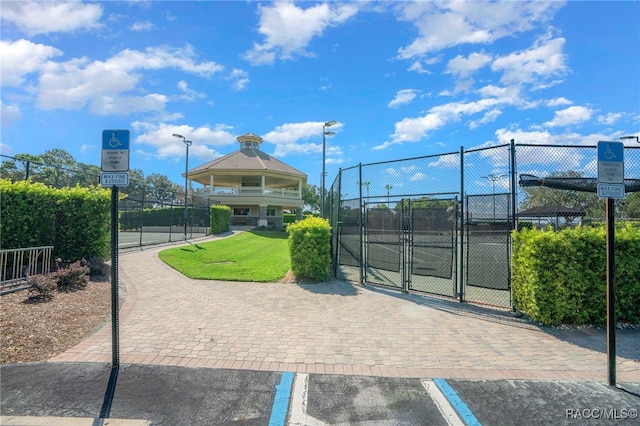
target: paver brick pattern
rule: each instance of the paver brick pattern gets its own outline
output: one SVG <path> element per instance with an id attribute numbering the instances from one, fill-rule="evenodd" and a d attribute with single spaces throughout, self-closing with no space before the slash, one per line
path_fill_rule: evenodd
<path id="1" fill-rule="evenodd" d="M 119 255 L 120 279 L 127 289 L 127 296 L 120 312 L 120 362 L 125 363 L 141 363 L 198 367 L 231 368 L 328 374 L 356 374 L 388 376 L 498 379 L 607 380 L 606 334 L 603 330 L 562 330 L 539 327 L 504 312 L 494 312 L 455 302 L 399 293 L 337 280 L 316 284 L 227 282 L 189 279 L 158 260 L 158 247 Z M 107 326 L 51 361 L 111 362 L 111 326 Z M 621 330 L 618 335 L 617 381 L 640 382 L 640 330 Z"/>

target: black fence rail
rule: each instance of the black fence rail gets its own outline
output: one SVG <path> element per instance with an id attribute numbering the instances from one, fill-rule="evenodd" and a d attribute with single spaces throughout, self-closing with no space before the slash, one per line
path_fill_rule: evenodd
<path id="1" fill-rule="evenodd" d="M 537 188 L 524 188 L 519 185 L 519 175 L 526 174 L 540 177 L 581 178 L 597 178 L 597 146 L 518 144 L 512 141 L 506 144 L 384 162 L 359 165 L 341 169 L 326 194 L 324 215 L 333 226 L 332 245 L 336 275 L 348 280 L 440 295 L 460 300 L 511 308 L 511 232 L 522 226 L 530 226 L 559 228 L 601 222 L 604 215 L 604 202 L 595 193 Z M 636 221 L 640 214 L 640 192 L 616 201 L 616 212 L 619 218 Z M 625 178 L 640 178 L 640 146 L 625 146 Z M 562 207 L 549 209 L 553 214 L 531 217 L 525 216 L 534 206 L 551 206 Z"/>

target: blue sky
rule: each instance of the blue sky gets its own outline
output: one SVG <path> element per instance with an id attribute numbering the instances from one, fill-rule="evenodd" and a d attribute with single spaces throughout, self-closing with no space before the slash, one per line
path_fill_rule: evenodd
<path id="1" fill-rule="evenodd" d="M 322 123 L 332 120 L 338 121 L 326 143 L 327 186 L 341 167 L 467 149 L 506 143 L 512 138 L 521 143 L 587 145 L 640 133 L 640 3 L 635 1 L 433 2 L 253 2 L 210 1 L 52 2 L 0 2 L 2 31 L 0 44 L 1 68 L 2 155 L 41 154 L 47 149 L 64 148 L 78 161 L 100 165 L 102 129 L 131 129 L 131 168 L 140 168 L 145 174 L 162 173 L 178 184 L 184 181 L 185 146 L 171 134 L 178 133 L 193 141 L 188 162 L 191 168 L 239 149 L 235 138 L 250 131 L 264 138 L 263 150 L 307 174 L 309 184 L 320 185 L 322 165 Z"/>

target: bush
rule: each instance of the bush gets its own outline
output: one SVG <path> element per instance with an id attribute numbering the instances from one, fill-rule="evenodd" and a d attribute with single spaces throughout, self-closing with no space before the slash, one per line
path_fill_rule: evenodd
<path id="1" fill-rule="evenodd" d="M 606 257 L 605 228 L 601 226 L 596 228 L 586 227 L 559 231 L 526 229 L 513 233 L 512 280 L 514 307 L 531 317 L 535 321 L 545 325 L 572 324 L 585 324 L 602 325 L 606 323 Z M 640 323 L 640 284 L 637 278 L 640 274 L 640 230 L 630 225 L 621 224 L 616 231 L 616 316 L 619 322 Z"/>
<path id="2" fill-rule="evenodd" d="M 289 241 L 292 273 L 299 278 L 307 278 L 318 281 L 323 281 L 328 278 L 331 265 L 330 245 L 331 237 L 331 228 L 327 220 L 315 217 L 307 217 L 304 220 L 288 225 L 287 230 L 289 237 Z"/>
<path id="3" fill-rule="evenodd" d="M 230 227 L 231 219 L 231 207 L 224 205 L 212 205 L 210 208 L 210 224 L 211 234 L 215 235 L 224 232 L 229 231 Z"/>
<path id="4" fill-rule="evenodd" d="M 57 288 L 57 279 L 54 274 L 40 275 L 34 275 L 27 277 L 27 284 L 30 286 L 28 290 L 28 300 L 37 301 L 49 301 L 52 299 Z"/>
<path id="5" fill-rule="evenodd" d="M 87 287 L 90 268 L 86 266 L 83 266 L 81 261 L 76 261 L 68 266 L 57 271 L 54 274 L 57 279 L 57 286 L 59 291 L 73 291 L 86 288 Z"/>

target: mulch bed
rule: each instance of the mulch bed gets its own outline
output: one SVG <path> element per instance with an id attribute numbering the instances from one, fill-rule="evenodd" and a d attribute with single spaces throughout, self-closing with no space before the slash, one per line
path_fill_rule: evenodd
<path id="1" fill-rule="evenodd" d="M 56 292 L 51 301 L 35 301 L 29 299 L 28 289 L 0 296 L 0 364 L 46 361 L 72 347 L 110 321 L 111 309 L 111 284 L 107 281 L 90 281 L 85 288 L 70 292 Z"/>

